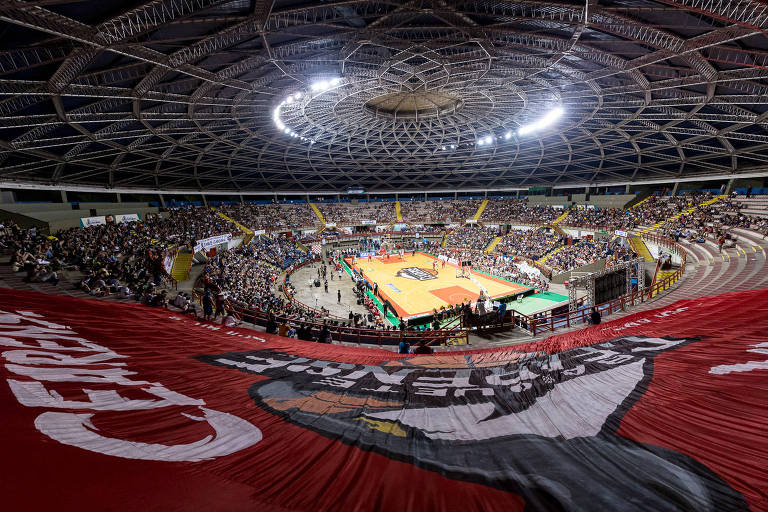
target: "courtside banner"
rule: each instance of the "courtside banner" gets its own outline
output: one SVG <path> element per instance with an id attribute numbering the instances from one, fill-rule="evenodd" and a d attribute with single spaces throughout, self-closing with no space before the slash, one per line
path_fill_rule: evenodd
<path id="1" fill-rule="evenodd" d="M 399 355 L 386 350 L 311 343 L 198 321 L 158 308 L 56 296 L 0 288 L 0 412 L 4 426 L 0 442 L 4 470 L 0 483 L 4 510 L 100 511 L 105 510 L 300 511 L 494 511 L 498 510 L 693 511 L 768 510 L 766 494 L 768 446 L 768 289 L 683 301 L 526 345 L 434 355 Z"/>

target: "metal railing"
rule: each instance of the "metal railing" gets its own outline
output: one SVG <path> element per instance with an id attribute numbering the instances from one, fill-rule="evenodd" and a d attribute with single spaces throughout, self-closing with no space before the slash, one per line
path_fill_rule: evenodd
<path id="1" fill-rule="evenodd" d="M 673 251 L 681 257 L 681 264 L 675 273 L 654 283 L 649 288 L 633 290 L 629 293 L 596 306 L 603 316 L 612 314 L 618 311 L 624 311 L 628 308 L 644 302 L 651 297 L 655 297 L 660 293 L 669 289 L 681 278 L 685 270 L 687 255 L 683 247 L 679 244 L 670 239 L 651 234 L 645 234 L 644 237 L 657 244 Z M 553 332 L 558 328 L 578 326 L 588 323 L 592 308 L 585 308 L 585 296 L 577 301 L 578 310 L 560 314 L 552 314 L 551 310 L 542 317 L 534 318 L 524 314 L 513 311 L 512 320 L 518 326 L 530 332 L 533 336 L 545 332 Z"/>

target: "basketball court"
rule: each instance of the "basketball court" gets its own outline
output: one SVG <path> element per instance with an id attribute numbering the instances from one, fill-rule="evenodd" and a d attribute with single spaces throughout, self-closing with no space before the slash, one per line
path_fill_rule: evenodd
<path id="1" fill-rule="evenodd" d="M 357 258 L 353 264 L 350 259 L 346 259 L 347 263 L 363 276 L 372 285 L 377 282 L 379 295 L 388 300 L 403 319 L 431 313 L 433 309 L 456 304 L 468 300 L 474 302 L 480 296 L 481 286 L 492 299 L 505 297 L 526 291 L 531 288 L 476 271 L 471 272 L 471 278 L 457 278 L 458 266 L 446 262 L 444 268 L 442 261 L 433 256 L 417 251 L 413 257 L 409 252 L 402 257 L 394 255 L 386 259 L 375 257 L 370 261 L 366 258 Z M 439 265 L 437 275 L 433 269 L 434 261 Z"/>

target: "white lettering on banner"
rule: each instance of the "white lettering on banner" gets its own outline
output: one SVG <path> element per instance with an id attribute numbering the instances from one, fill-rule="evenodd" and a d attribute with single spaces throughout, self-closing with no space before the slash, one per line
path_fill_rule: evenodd
<path id="1" fill-rule="evenodd" d="M 119 457 L 146 460 L 159 460 L 171 462 L 183 461 L 196 462 L 234 453 L 259 442 L 262 438 L 261 431 L 239 417 L 206 408 L 200 407 L 204 417 L 197 417 L 182 412 L 182 415 L 194 421 L 206 421 L 214 430 L 217 436 L 207 436 L 203 439 L 192 443 L 175 445 L 151 444 L 105 437 L 97 433 L 98 429 L 91 423 L 92 414 L 81 414 L 58 412 L 45 412 L 36 418 L 35 425 L 42 433 L 64 444 Z"/>
<path id="2" fill-rule="evenodd" d="M 465 223 L 470 224 L 476 224 L 478 222 L 477 219 L 467 219 L 466 218 Z"/>
<path id="3" fill-rule="evenodd" d="M 195 462 L 227 455 L 249 447 L 261 441 L 262 433 L 256 426 L 237 416 L 203 407 L 205 400 L 192 398 L 165 388 L 162 384 L 127 377 L 138 374 L 125 368 L 128 357 L 80 337 L 71 328 L 47 321 L 38 313 L 23 311 L 0 311 L 0 346 L 13 347 L 0 355 L 6 363 L 4 367 L 18 377 L 8 379 L 9 387 L 20 404 L 29 407 L 94 411 L 83 413 L 46 411 L 37 417 L 34 424 L 40 432 L 61 443 L 99 453 L 132 459 Z M 156 409 L 171 406 L 199 407 L 202 416 L 180 413 L 191 421 L 206 422 L 214 432 L 190 444 L 159 444 L 141 443 L 101 435 L 91 419 L 100 411 L 131 411 Z M 131 391 L 131 397 L 139 390 L 147 395 L 147 399 L 127 398 L 116 389 L 91 389 L 83 387 L 72 391 L 77 400 L 67 399 L 49 383 L 86 383 L 111 384 Z"/>
<path id="4" fill-rule="evenodd" d="M 768 370 L 768 360 L 764 360 L 762 361 L 749 361 L 745 363 L 715 366 L 710 369 L 709 373 L 719 375 L 725 375 L 731 373 L 749 372 L 756 370 Z M 747 349 L 747 352 L 768 355 L 768 342 L 763 342 L 751 346 L 756 348 Z"/>
<path id="5" fill-rule="evenodd" d="M 362 220 L 362 225 L 376 225 L 377 221 L 375 220 Z"/>
<path id="6" fill-rule="evenodd" d="M 136 222 L 141 220 L 138 214 L 134 213 L 135 214 L 118 214 L 114 216 L 115 220 L 115 223 L 119 224 L 125 222 Z"/>
<path id="7" fill-rule="evenodd" d="M 86 227 L 98 225 L 106 225 L 106 216 L 96 216 L 94 217 L 85 217 L 80 219 L 82 227 Z"/>
<path id="8" fill-rule="evenodd" d="M 329 223 L 331 222 L 325 224 L 326 229 L 327 228 L 334 228 L 338 225 L 335 223 Z"/>
<path id="9" fill-rule="evenodd" d="M 620 230 L 615 230 L 615 234 L 622 237 L 628 237 L 628 232 Z"/>
<path id="10" fill-rule="evenodd" d="M 266 234 L 266 230 L 262 229 L 260 230 L 254 230 L 253 233 L 254 236 L 264 235 Z"/>
<path id="11" fill-rule="evenodd" d="M 211 237 L 205 239 L 197 240 L 197 243 L 195 247 L 195 252 L 198 252 L 200 250 L 207 250 L 213 247 L 227 243 L 231 242 L 232 236 L 230 232 L 225 234 L 219 235 Z M 198 250 L 198 246 L 200 247 Z"/>

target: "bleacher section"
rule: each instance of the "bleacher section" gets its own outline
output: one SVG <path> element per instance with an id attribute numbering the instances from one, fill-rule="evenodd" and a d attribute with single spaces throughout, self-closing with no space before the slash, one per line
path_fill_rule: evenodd
<path id="1" fill-rule="evenodd" d="M 653 225 L 645 228 L 639 231 L 639 234 L 643 234 L 657 230 L 669 222 L 674 221 L 697 210 L 698 208 L 710 205 L 726 197 L 725 195 L 720 195 L 701 203 L 693 206 L 683 211 L 682 212 L 667 219 L 660 221 Z"/>
<path id="2" fill-rule="evenodd" d="M 47 224 L 51 233 L 64 229 L 80 226 L 80 219 L 84 217 L 129 214 L 137 213 L 143 218 L 148 213 L 158 213 L 160 208 L 151 206 L 147 203 L 138 202 L 132 203 L 77 203 L 80 209 L 74 209 L 74 203 L 0 203 L 0 210 L 23 215 Z"/>
<path id="3" fill-rule="evenodd" d="M 474 220 L 478 220 L 482 214 L 486 207 L 488 203 L 488 199 L 484 199 L 478 208 L 477 212 L 474 214 L 473 218 Z"/>
<path id="4" fill-rule="evenodd" d="M 326 223 L 326 221 L 323 215 L 319 209 L 314 203 L 310 202 L 308 203 L 320 221 L 322 226 L 324 227 Z"/>

